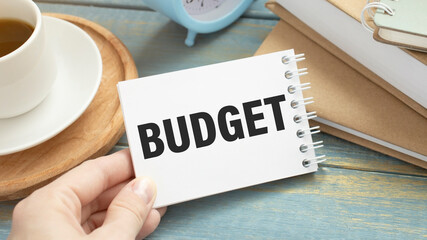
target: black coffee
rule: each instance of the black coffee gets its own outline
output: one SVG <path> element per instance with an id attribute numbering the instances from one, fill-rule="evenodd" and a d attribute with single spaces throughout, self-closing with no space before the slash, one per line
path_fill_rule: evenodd
<path id="1" fill-rule="evenodd" d="M 0 58 L 12 52 L 18 48 L 25 43 L 34 31 L 34 27 L 27 23 L 23 21 L 15 19 L 0 19 Z"/>

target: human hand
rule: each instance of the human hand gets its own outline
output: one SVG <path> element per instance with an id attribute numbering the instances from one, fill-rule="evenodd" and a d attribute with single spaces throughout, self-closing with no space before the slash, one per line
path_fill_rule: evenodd
<path id="1" fill-rule="evenodd" d="M 123 150 L 111 155 L 88 161 L 73 169 L 46 186 L 34 192 L 25 199 L 18 203 L 13 212 L 11 233 L 8 239 L 81 239 L 85 238 L 92 239 L 141 239 L 153 232 L 158 225 L 161 217 L 165 212 L 167 208 L 152 209 L 156 194 L 156 188 L 153 182 L 147 178 L 139 178 L 130 180 L 133 176 L 133 170 L 129 150 Z"/>

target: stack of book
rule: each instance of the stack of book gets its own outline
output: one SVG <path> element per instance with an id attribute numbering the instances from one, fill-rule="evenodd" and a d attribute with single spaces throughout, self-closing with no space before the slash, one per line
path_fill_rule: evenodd
<path id="1" fill-rule="evenodd" d="M 366 31 L 360 23 L 360 14 L 367 1 L 361 0 L 349 0 L 345 1 L 333 0 L 324 1 L 314 0 L 279 0 L 267 2 L 265 6 L 281 18 L 277 25 L 265 40 L 256 54 L 262 54 L 292 48 L 298 53 L 305 53 L 308 59 L 302 63 L 300 67 L 309 67 L 311 77 L 301 81 L 311 82 L 313 87 L 306 93 L 316 99 L 315 103 L 307 106 L 308 111 L 316 109 L 318 118 L 314 119 L 321 125 L 323 131 L 355 143 L 425 168 L 427 167 L 427 54 L 400 48 L 375 41 L 371 33 Z"/>

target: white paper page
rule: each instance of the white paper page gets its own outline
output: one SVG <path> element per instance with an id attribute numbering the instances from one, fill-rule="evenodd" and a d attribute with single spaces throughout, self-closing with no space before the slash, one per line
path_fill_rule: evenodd
<path id="1" fill-rule="evenodd" d="M 305 114 L 304 106 L 296 109 L 290 108 L 290 102 L 294 99 L 302 99 L 302 92 L 291 94 L 286 90 L 290 84 L 299 84 L 299 78 L 287 79 L 283 75 L 287 70 L 296 71 L 296 63 L 285 65 L 280 61 L 283 55 L 294 55 L 293 49 L 280 52 L 212 65 L 121 82 L 118 86 L 132 158 L 137 176 L 149 176 L 156 182 L 158 191 L 155 207 L 165 206 L 214 194 L 310 172 L 318 170 L 316 163 L 307 168 L 302 165 L 302 160 L 316 156 L 313 150 L 303 153 L 299 150 L 300 144 L 308 144 L 312 142 L 311 135 L 301 138 L 296 136 L 297 130 L 309 128 L 307 120 L 296 124 L 292 118 L 297 114 Z M 215 139 L 209 146 L 196 147 L 194 133 L 190 115 L 205 112 L 211 116 L 215 126 Z M 182 143 L 177 121 L 179 116 L 184 116 L 190 143 L 188 149 L 181 152 L 172 152 L 169 148 L 165 133 L 163 120 L 170 119 L 177 147 Z M 244 137 L 233 141 L 225 141 L 219 126 L 219 121 L 231 136 L 236 133 L 230 122 L 237 124 L 241 123 Z M 260 119 L 252 121 L 256 130 L 251 133 L 262 132 L 265 127 L 268 132 L 250 137 L 243 103 L 245 103 L 247 115 L 252 115 Z M 157 139 L 163 142 L 164 150 L 161 154 L 157 153 L 156 137 L 149 138 L 155 133 L 150 128 L 156 124 L 160 133 Z M 225 121 L 218 120 L 219 111 L 226 106 L 238 110 L 239 114 L 223 114 Z M 203 139 L 211 139 L 212 133 L 208 136 L 205 121 L 199 120 Z M 264 99 L 284 95 L 285 101 L 276 100 L 275 104 L 264 104 Z M 145 144 L 150 149 L 144 153 L 138 126 L 143 126 Z M 283 122 L 284 130 L 277 130 L 276 118 Z M 283 120 L 273 113 L 273 105 L 281 113 Z M 151 155 L 147 152 L 151 152 L 154 157 L 144 158 Z M 250 107 L 249 101 L 255 106 Z"/>

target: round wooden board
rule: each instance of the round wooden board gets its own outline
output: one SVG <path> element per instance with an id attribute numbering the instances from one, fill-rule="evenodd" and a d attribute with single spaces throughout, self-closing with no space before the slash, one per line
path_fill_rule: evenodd
<path id="1" fill-rule="evenodd" d="M 138 77 L 137 69 L 130 53 L 120 40 L 108 30 L 93 22 L 75 16 L 60 14 L 49 13 L 44 15 L 60 18 L 75 24 L 88 33 L 96 43 L 101 53 L 103 66 L 102 80 L 97 93 L 92 102 L 79 119 L 55 137 L 37 146 L 24 151 L 0 157 L 0 200 L 10 200 L 25 197 L 38 188 L 45 185 L 66 171 L 86 160 L 106 154 L 116 143 L 125 131 L 123 122 L 123 118 L 117 91 L 116 84 L 121 81 Z"/>

